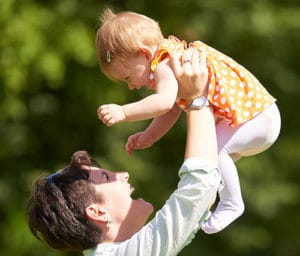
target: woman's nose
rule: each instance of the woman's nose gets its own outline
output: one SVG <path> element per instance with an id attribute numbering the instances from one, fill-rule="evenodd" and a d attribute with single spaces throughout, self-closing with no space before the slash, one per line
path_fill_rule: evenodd
<path id="1" fill-rule="evenodd" d="M 129 175 L 128 172 L 120 172 L 118 173 L 117 174 L 117 179 L 121 180 L 122 181 L 127 181 L 129 179 Z"/>

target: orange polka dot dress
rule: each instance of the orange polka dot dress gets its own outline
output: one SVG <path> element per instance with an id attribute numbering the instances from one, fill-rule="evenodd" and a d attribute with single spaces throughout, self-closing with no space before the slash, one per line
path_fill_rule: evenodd
<path id="1" fill-rule="evenodd" d="M 264 110 L 269 106 L 276 101 L 261 84 L 250 72 L 231 58 L 200 41 L 196 41 L 189 44 L 189 46 L 197 49 L 201 52 L 205 52 L 207 55 L 207 64 L 209 72 L 209 88 L 208 99 L 213 106 L 215 115 L 228 120 L 230 126 L 234 127 L 243 123 L 249 120 Z M 158 63 L 162 60 L 175 52 L 181 52 L 188 48 L 186 42 L 180 40 L 173 36 L 169 36 L 169 39 L 164 39 L 154 57 L 151 64 L 151 70 L 154 71 Z M 176 103 L 184 110 L 187 110 L 186 100 L 178 98 Z M 155 88 L 155 82 L 153 73 L 149 75 L 153 85 Z"/>

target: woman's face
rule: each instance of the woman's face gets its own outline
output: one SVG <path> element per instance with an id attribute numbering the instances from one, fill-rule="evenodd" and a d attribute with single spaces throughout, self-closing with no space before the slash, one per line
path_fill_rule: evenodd
<path id="1" fill-rule="evenodd" d="M 95 167 L 91 167 L 89 180 L 90 179 L 95 186 L 97 196 L 101 201 L 102 206 L 108 212 L 112 219 L 113 223 L 122 225 L 125 229 L 128 225 L 132 227 L 136 226 L 137 230 L 144 226 L 149 216 L 153 210 L 153 206 L 149 203 L 140 198 L 138 199 L 132 199 L 131 195 L 134 189 L 128 182 L 129 176 L 128 172 L 111 172 L 105 169 Z"/>

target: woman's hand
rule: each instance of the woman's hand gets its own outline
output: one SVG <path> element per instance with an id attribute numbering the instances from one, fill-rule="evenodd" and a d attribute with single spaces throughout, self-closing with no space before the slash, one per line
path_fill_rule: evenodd
<path id="1" fill-rule="evenodd" d="M 199 53 L 199 51 L 194 48 L 190 48 L 184 52 L 182 57 L 182 61 L 178 55 L 171 56 L 171 66 L 179 84 L 178 94 L 182 98 L 186 99 L 188 103 L 192 101 L 192 99 L 198 96 L 203 95 L 207 95 L 208 91 L 208 71 L 206 61 L 206 53 Z"/>

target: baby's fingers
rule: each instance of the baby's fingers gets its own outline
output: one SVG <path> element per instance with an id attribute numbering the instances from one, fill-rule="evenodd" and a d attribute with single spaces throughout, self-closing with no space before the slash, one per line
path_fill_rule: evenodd
<path id="1" fill-rule="evenodd" d="M 126 149 L 127 154 L 130 155 L 131 155 L 134 148 L 134 146 L 136 139 L 135 141 L 135 137 L 136 136 L 132 135 L 130 136 L 129 136 L 125 147 Z"/>
<path id="2" fill-rule="evenodd" d="M 109 126 L 113 125 L 113 121 L 111 116 L 107 114 L 108 115 L 103 116 L 101 119 L 101 120 L 105 125 L 109 127 Z"/>
<path id="3" fill-rule="evenodd" d="M 97 112 L 99 119 L 101 119 L 109 112 L 107 107 L 105 106 L 107 105 L 103 105 L 99 107 L 98 106 Z"/>

